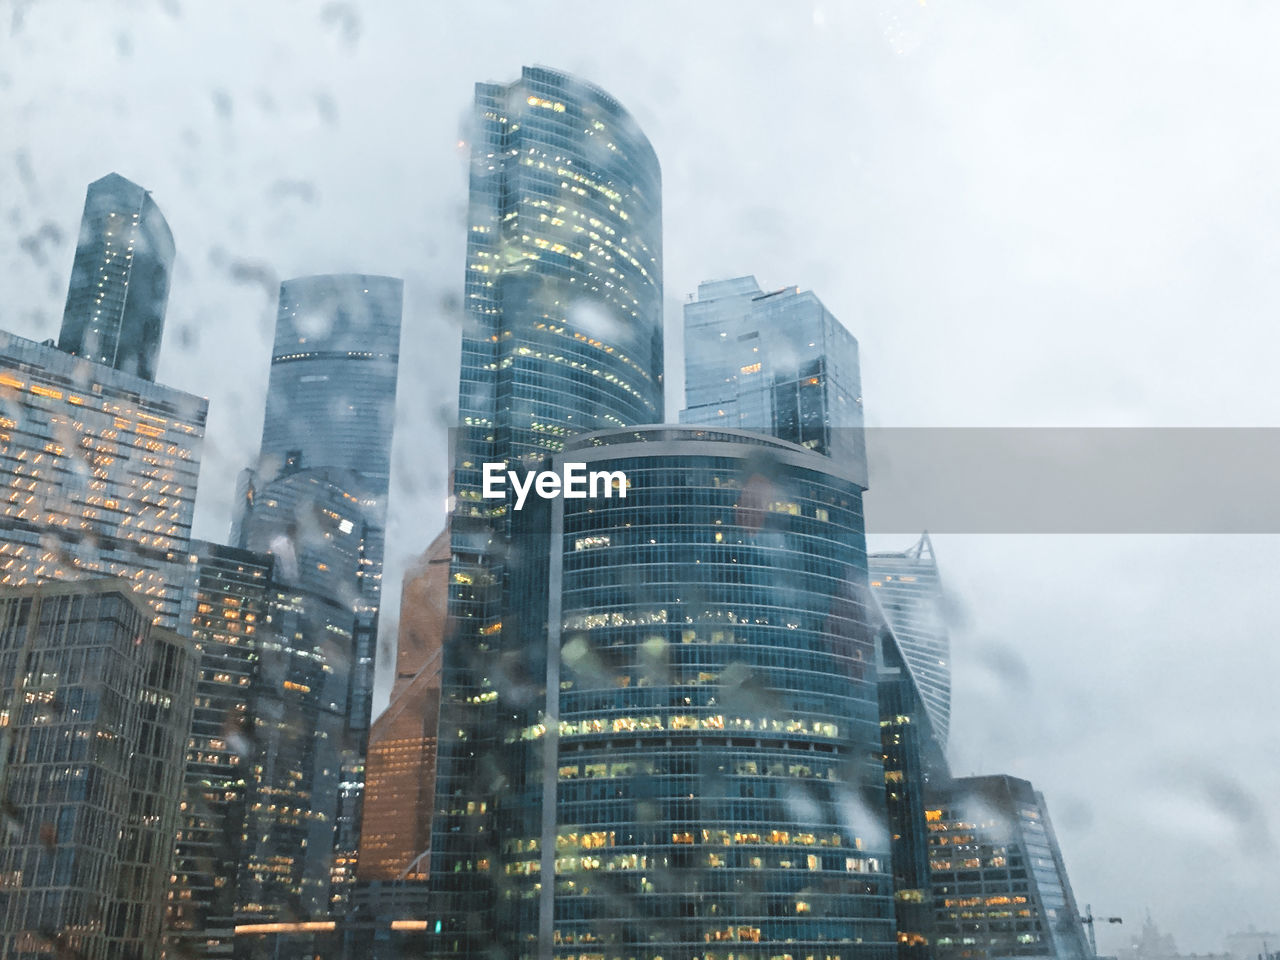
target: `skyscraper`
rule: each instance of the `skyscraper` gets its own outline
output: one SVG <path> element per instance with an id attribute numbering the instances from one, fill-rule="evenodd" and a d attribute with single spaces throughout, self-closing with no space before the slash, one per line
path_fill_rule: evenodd
<path id="1" fill-rule="evenodd" d="M 113 172 L 91 184 L 88 188 L 58 346 L 62 350 L 148 380 L 154 380 L 161 342 L 175 248 L 167 222 L 148 191 Z"/>
<path id="2" fill-rule="evenodd" d="M 372 693 L 398 363 L 402 280 L 346 273 L 293 280 L 282 283 L 261 452 L 257 465 L 241 476 L 240 503 L 231 538 L 239 547 L 274 555 L 270 630 L 260 640 L 259 678 L 252 709 L 258 720 L 238 915 L 253 920 L 325 916 L 341 910 L 354 877 Z"/>
<path id="3" fill-rule="evenodd" d="M 753 276 L 699 283 L 697 297 L 684 305 L 686 408 L 680 413 L 680 422 L 764 432 L 830 456 L 856 472 L 866 472 L 858 342 L 812 292 L 790 287 L 763 293 Z"/>
<path id="4" fill-rule="evenodd" d="M 286 460 L 293 459 L 298 466 L 347 468 L 380 483 L 383 498 L 389 480 L 404 282 L 395 278 L 354 274 L 334 274 L 291 279 L 281 283 L 259 465 L 260 473 L 278 472 Z"/>
<path id="5" fill-rule="evenodd" d="M 198 956 L 231 956 L 237 883 L 244 849 L 255 720 L 252 711 L 258 679 L 259 642 L 267 630 L 272 563 L 271 556 L 202 541 L 192 541 L 178 632 L 192 639 L 198 658 L 195 706 L 186 751 L 182 802 L 173 876 L 169 892 L 167 926 L 171 937 L 179 941 L 184 952 Z"/>
<path id="6" fill-rule="evenodd" d="M 934 793 L 926 813 L 930 834 L 931 875 L 937 936 L 934 954 L 941 960 L 985 960 L 1019 956 L 1077 960 L 1091 956 L 1059 847 L 1043 797 L 1026 780 L 1000 775 L 957 779 Z"/>
<path id="7" fill-rule="evenodd" d="M 11 334 L 0 332 L 0 495 L 4 500 L 0 524 L 0 584 L 12 585 L 107 575 L 125 578 L 150 605 L 161 624 L 175 626 L 182 591 L 207 410 L 206 400 Z"/>
<path id="8" fill-rule="evenodd" d="M 6 957 L 77 956 L 113 959 L 160 956 L 165 887 L 169 879 L 187 733 L 190 724 L 196 660 L 190 642 L 152 623 L 153 611 L 124 580 L 101 578 L 0 589 L 0 792 L 6 838 L 0 849 L 0 954 Z"/>
<path id="9" fill-rule="evenodd" d="M 880 607 L 879 596 L 873 589 L 870 594 L 879 626 L 876 647 L 881 743 L 884 772 L 886 813 L 890 839 L 898 943 L 900 960 L 931 960 L 934 916 L 930 872 L 930 833 L 925 811 L 929 795 L 950 783 L 950 769 L 915 676 L 907 666 L 899 640 Z"/>
<path id="10" fill-rule="evenodd" d="M 945 748 L 949 731 L 951 700 L 951 665 L 950 642 L 937 564 L 930 538 L 925 532 L 917 543 L 900 552 L 880 552 L 869 555 L 870 583 L 896 639 L 907 669 L 911 672 L 929 713 L 933 732 L 940 746 Z"/>
<path id="11" fill-rule="evenodd" d="M 496 905 L 487 943 L 507 957 L 843 956 L 887 959 L 895 952 L 871 609 L 867 603 L 862 505 L 865 480 L 812 451 L 761 434 L 683 426 L 654 426 L 589 434 L 567 442 L 550 469 L 575 461 L 615 478 L 614 496 L 525 504 L 513 543 L 520 553 L 493 658 L 508 683 L 497 686 L 504 709 L 493 763 L 507 776 L 504 792 L 490 799 L 497 838 L 488 870 L 495 879 Z M 465 940 L 478 917 L 461 912 L 436 914 L 447 939 Z"/>
<path id="12" fill-rule="evenodd" d="M 495 902 L 493 797 L 504 789 L 503 773 L 491 763 L 503 693 L 492 651 L 501 645 L 509 504 L 482 498 L 481 471 L 485 461 L 529 466 L 561 448 L 565 439 L 583 431 L 651 422 L 663 416 L 662 365 L 661 173 L 654 151 L 632 116 L 605 91 L 561 72 L 533 66 L 512 83 L 477 85 L 471 151 L 469 225 L 458 427 L 454 435 L 450 617 L 455 628 L 445 647 L 431 875 L 444 914 L 491 918 Z M 453 938 L 460 953 L 480 950 L 488 934 L 481 919 L 466 942 Z"/>
<path id="13" fill-rule="evenodd" d="M 433 816 L 441 666 L 446 620 L 451 555 L 447 528 L 405 576 L 401 596 L 395 681 L 387 709 L 374 722 L 370 734 L 363 822 L 357 875 L 360 881 L 422 883 L 429 869 L 430 824 Z"/>
<path id="14" fill-rule="evenodd" d="M 460 382 L 458 455 L 454 481 L 459 517 L 485 515 L 479 496 L 481 462 L 541 457 L 558 449 L 565 437 L 585 431 L 661 420 L 663 412 L 662 357 L 661 176 L 654 150 L 630 114 L 603 90 L 569 75 L 540 67 L 526 67 L 514 84 L 477 84 L 472 144 L 464 333 Z"/>

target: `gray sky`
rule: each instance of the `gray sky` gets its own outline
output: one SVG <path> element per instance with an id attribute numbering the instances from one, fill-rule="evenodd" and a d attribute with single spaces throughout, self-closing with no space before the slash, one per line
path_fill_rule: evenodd
<path id="1" fill-rule="evenodd" d="M 754 273 L 765 287 L 811 287 L 859 338 L 868 422 L 884 426 L 1280 426 L 1280 391 L 1274 390 L 1280 213 L 1279 8 L 1261 3 L 1086 0 L 1030 5 L 873 0 L 855 3 L 562 3 L 96 2 L 0 0 L 0 327 L 38 339 L 57 335 L 85 185 L 112 169 L 152 189 L 179 248 L 159 380 L 211 398 L 196 535 L 225 539 L 236 472 L 250 461 L 259 442 L 278 279 L 313 273 L 356 270 L 406 278 L 406 307 L 387 582 L 393 612 L 402 568 L 438 531 L 444 492 L 444 427 L 455 399 L 466 192 L 462 124 L 476 80 L 513 80 L 524 62 L 565 68 L 605 87 L 633 112 L 655 145 L 663 169 L 670 415 L 680 406 L 679 304 L 701 279 Z M 1025 775 L 1046 793 L 1078 898 L 1127 923 L 1100 929 L 1101 948 L 1114 952 L 1150 911 L 1187 952 L 1221 949 L 1222 935 L 1248 925 L 1280 929 L 1277 810 L 1280 787 L 1278 537 L 935 537 L 935 548 L 965 620 L 954 641 L 956 771 Z"/>

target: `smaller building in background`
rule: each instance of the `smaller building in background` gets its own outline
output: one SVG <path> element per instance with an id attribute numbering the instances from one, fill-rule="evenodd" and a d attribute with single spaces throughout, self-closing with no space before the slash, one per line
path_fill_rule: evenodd
<path id="1" fill-rule="evenodd" d="M 0 849 L 0 956 L 25 959 L 51 955 L 109 960 L 160 956 L 165 886 L 170 873 L 185 749 L 195 682 L 195 655 L 189 641 L 152 623 L 153 611 L 123 581 L 113 578 L 0 589 L 0 790 L 6 841 Z"/>
<path id="2" fill-rule="evenodd" d="M 88 186 L 58 345 L 58 349 L 151 381 L 155 379 L 175 252 L 174 241 L 167 222 L 146 189 L 113 172 Z"/>
<path id="3" fill-rule="evenodd" d="M 1247 930 L 1231 934 L 1226 937 L 1224 944 L 1227 952 L 1233 960 L 1276 960 L 1280 955 L 1280 934 L 1273 931 L 1259 931 L 1251 925 Z"/>
<path id="4" fill-rule="evenodd" d="M 177 625 L 207 412 L 206 400 L 8 333 L 0 334 L 0 585 L 16 585 L 99 576 L 123 577 L 151 606 L 153 614 L 164 627 Z"/>
<path id="5" fill-rule="evenodd" d="M 697 297 L 684 305 L 686 409 L 680 413 L 680 423 L 760 431 L 829 456 L 855 475 L 865 475 L 865 447 L 857 340 L 812 292 L 790 287 L 764 293 L 753 276 L 699 283 Z"/>
<path id="6" fill-rule="evenodd" d="M 202 541 L 193 541 L 180 619 L 180 632 L 192 638 L 200 660 L 191 733 L 188 740 L 176 857 L 169 894 L 167 925 L 170 938 L 180 943 L 183 953 L 198 956 L 231 956 L 237 873 L 242 856 L 255 720 L 250 708 L 256 683 L 259 644 L 268 623 L 272 560 L 271 556 Z"/>
<path id="7" fill-rule="evenodd" d="M 934 953 L 938 960 L 990 960 L 1005 957 L 1087 958 L 1092 956 L 1043 796 L 1027 781 L 1005 775 L 960 778 L 932 792 L 926 812 L 929 834 L 930 875 L 937 936 Z"/>

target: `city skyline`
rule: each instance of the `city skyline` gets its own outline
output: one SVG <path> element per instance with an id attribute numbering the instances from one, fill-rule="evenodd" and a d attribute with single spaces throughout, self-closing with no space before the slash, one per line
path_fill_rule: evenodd
<path id="1" fill-rule="evenodd" d="M 1009 769 L 1022 776 L 1025 765 L 1019 758 L 1036 744 L 1054 745 L 1067 755 L 1064 771 L 1087 771 L 1096 761 L 1090 757 L 1095 748 L 1083 745 L 1089 743 L 1097 744 L 1107 731 L 1095 722 L 1086 721 L 1083 729 L 1074 731 L 1069 738 L 1058 731 L 1065 725 L 1065 716 L 1070 705 L 1091 702 L 1081 697 L 1091 689 L 1075 683 L 1077 675 L 1070 667 L 1066 644 L 1066 639 L 1050 625 L 1036 620 L 1038 632 L 1045 634 L 1046 638 L 1042 643 L 1044 650 L 1051 652 L 1048 657 L 1039 649 L 1021 650 L 1015 641 L 1028 632 L 1026 618 L 1015 615 L 1017 611 L 1025 612 L 1026 608 L 1003 602 L 990 606 L 986 602 L 993 597 L 990 591 L 972 591 L 964 588 L 970 584 L 1005 575 L 994 556 L 975 556 L 968 543 L 952 541 L 947 544 L 946 557 L 956 557 L 962 571 L 957 583 L 957 590 L 968 597 L 970 616 L 978 615 L 987 625 L 985 632 L 995 639 L 985 640 L 968 637 L 970 651 L 977 654 L 957 679 L 957 691 L 961 688 L 962 680 L 974 694 L 997 694 L 1003 691 L 1011 691 L 1015 694 L 1014 705 L 1031 711 L 1033 721 L 1021 735 L 1008 730 L 1010 715 L 997 711 L 986 713 L 989 718 L 985 729 L 981 721 L 975 727 L 989 735 L 978 738 L 984 745 L 983 750 L 989 754 L 993 751 L 1002 758 L 998 763 L 988 755 L 980 765 L 985 769 Z M 1233 863 L 1248 865 L 1248 856 L 1234 852 L 1238 846 L 1230 818 L 1224 824 L 1214 820 L 1204 798 L 1213 796 L 1213 763 L 1202 769 L 1187 758 L 1188 767 L 1184 770 L 1177 764 L 1164 764 L 1166 779 L 1154 794 L 1161 817 L 1175 818 L 1181 809 L 1189 809 L 1198 820 L 1206 836 L 1216 838 L 1218 846 L 1225 846 Z M 767 283 L 800 282 L 823 292 L 824 297 L 831 297 L 833 289 L 845 289 L 845 293 L 835 295 L 840 298 L 836 312 L 848 322 L 856 318 L 857 310 L 845 310 L 849 295 L 846 288 L 828 282 L 820 275 L 823 270 L 807 272 L 796 266 L 785 264 L 775 265 L 762 256 L 742 257 L 739 249 L 737 263 L 729 268 L 734 271 L 754 270 Z M 1083 556 L 1093 556 L 1090 548 L 1069 544 L 1062 546 L 1037 544 L 1037 550 L 1042 551 L 1038 568 L 1046 579 L 1057 578 L 1063 587 L 1062 598 L 1073 588 L 1087 589 L 1093 581 L 1093 577 L 1082 577 L 1076 566 Z M 1110 619 L 1102 618 L 1095 620 L 1082 617 L 1067 600 L 1051 596 L 1042 606 L 1059 618 L 1066 613 L 1066 622 L 1081 626 L 1086 624 L 1129 636 L 1145 636 L 1150 634 L 1151 614 L 1142 615 L 1137 609 L 1132 613 L 1122 610 L 1109 609 Z M 1108 815 L 1094 805 L 1098 802 L 1091 791 L 1076 789 L 1068 791 L 1067 809 L 1074 812 L 1065 817 L 1059 816 L 1059 831 L 1065 835 L 1069 825 L 1075 836 L 1070 840 L 1064 840 L 1070 851 L 1075 851 L 1078 845 L 1077 837 L 1083 839 L 1086 832 L 1102 830 Z M 1197 549 L 1194 565 L 1175 572 L 1174 583 L 1200 590 L 1226 590 L 1231 580 L 1229 575 L 1232 550 L 1209 543 L 1207 557 L 1228 565 L 1220 571 L 1205 572 L 1200 568 L 1207 560 Z M 1144 547 L 1137 541 L 1127 541 L 1109 547 L 1124 561 L 1124 566 L 1139 569 L 1139 586 L 1135 588 L 1149 611 L 1154 602 L 1151 597 L 1164 595 L 1152 591 L 1159 581 L 1153 581 L 1151 569 L 1143 570 Z M 1155 622 L 1160 624 L 1160 632 L 1168 631 L 1183 638 L 1162 649 L 1161 659 L 1171 659 L 1178 650 L 1191 647 L 1187 629 L 1210 630 L 1213 626 L 1215 618 L 1202 614 L 1192 617 L 1187 625 L 1180 625 L 1163 622 L 1160 614 L 1156 614 Z M 1251 801 L 1256 806 L 1257 800 L 1250 798 L 1258 789 L 1247 785 L 1258 782 L 1238 773 L 1234 773 L 1224 781 L 1228 794 L 1238 797 L 1233 808 L 1238 811 L 1242 824 L 1257 823 L 1256 815 L 1249 813 Z M 579 72 L 598 80 L 605 86 L 613 90 L 630 105 L 639 109 L 645 109 L 645 96 L 638 97 L 629 91 L 624 94 L 615 80 L 617 76 L 606 69 L 594 71 L 579 67 Z M 1047 772 L 1050 782 L 1062 775 L 1045 766 L 1046 761 L 1033 758 L 1029 761 L 1040 766 L 1026 774 L 1054 798 L 1062 797 L 1063 792 L 1055 786 L 1045 785 Z M 1154 734 L 1157 725 L 1153 717 L 1143 715 L 1135 708 L 1122 708 L 1123 722 L 1134 725 L 1134 729 Z M 1121 650 L 1116 670 L 1122 676 L 1134 676 L 1140 660 L 1137 656 Z M 1194 698 L 1179 695 L 1197 690 L 1197 685 L 1186 689 L 1186 679 L 1180 679 L 1175 669 L 1170 699 L 1193 703 L 1197 702 Z M 1101 688 L 1091 688 L 1095 696 L 1107 696 L 1110 692 L 1123 690 L 1127 684 L 1120 681 L 1102 678 Z M 876 416 L 886 416 L 883 392 L 876 394 L 869 383 L 869 410 L 876 411 Z M 895 409 L 912 411 L 918 417 L 924 411 L 949 409 L 943 405 L 923 406 L 928 400 L 916 400 L 914 408 L 911 404 L 899 404 Z M 858 322 L 857 331 L 860 337 L 870 335 L 882 348 L 886 341 L 883 333 L 875 332 L 874 326 Z M 238 112 L 233 115 L 242 119 L 254 109 L 251 98 L 247 99 L 236 93 L 235 100 Z M 1265 623 L 1265 611 L 1258 609 L 1259 597 L 1244 596 L 1245 609 Z M 1078 887 L 1084 885 L 1079 854 L 1072 852 L 1073 877 Z M 488 74 L 500 76 L 510 72 L 509 68 L 489 70 L 477 68 L 470 71 L 470 79 Z M 1132 820 L 1134 815 L 1130 813 L 1128 832 L 1143 836 L 1150 832 L 1142 823 Z M 670 290 L 668 300 L 681 297 L 695 288 L 687 282 Z M 959 391 L 946 391 L 946 380 L 932 388 L 938 392 L 925 395 L 936 398 L 944 393 L 951 396 L 963 396 Z M 1231 612 L 1232 621 L 1238 618 L 1243 630 L 1258 629 L 1240 612 Z M 159 195 L 167 213 L 171 213 L 178 196 Z M 1029 681 L 1038 680 L 1039 697 L 1033 698 L 1024 695 Z M 1031 406 L 1032 412 L 1046 410 L 1045 401 L 1036 401 L 1034 391 L 1027 390 L 1032 397 Z M 185 341 L 171 329 L 167 354 L 172 352 L 172 344 L 182 345 Z M 395 265 L 361 264 L 361 267 L 395 272 Z M 301 265 L 303 270 L 329 268 L 330 262 Z M 969 724 L 970 731 L 975 728 L 974 713 L 970 712 L 970 720 L 957 715 L 957 721 Z M 1160 769 L 1152 770 L 1148 764 L 1148 775 L 1154 782 L 1159 783 Z M 414 544 L 412 548 L 415 552 L 422 549 L 431 532 L 425 532 L 422 542 Z M 37 16 L 33 12 L 27 16 L 27 31 L 32 30 Z M 221 485 L 207 476 L 201 490 Z M 456 288 L 456 279 L 446 278 L 439 286 Z M 234 288 L 234 281 L 230 281 L 232 293 L 227 296 L 232 303 L 240 296 Z M 1160 711 L 1167 711 L 1161 700 L 1149 705 Z M 153 178 L 141 175 L 146 171 L 137 171 L 142 182 L 153 183 Z M 1179 408 L 1175 403 L 1165 414 L 1182 409 L 1185 415 L 1191 408 Z M 959 562 L 956 549 L 966 552 L 965 563 Z M 1196 943 L 1195 936 L 1180 936 L 1180 941 Z M 1178 547 L 1174 552 L 1181 559 L 1188 548 Z M 1059 677 L 1054 667 L 1065 665 L 1069 667 Z M 1170 758 L 1178 758 L 1182 754 L 1177 750 L 1167 751 Z M 1199 716 L 1207 716 L 1212 710 L 1207 703 Z M 1065 681 L 1065 689 L 1056 688 L 1054 679 Z M 1092 873 L 1093 877 L 1103 879 L 1099 873 L 1099 867 L 1093 866 Z M 874 375 L 884 379 L 892 374 L 885 370 Z M 1016 552 L 1025 557 L 1027 547 L 1016 547 Z M 244 305 L 251 316 L 255 306 L 250 302 Z M 218 537 L 222 530 L 208 530 L 208 535 Z M 978 759 L 972 756 L 965 758 L 967 767 Z M 1098 599 L 1103 609 L 1107 609 L 1107 600 L 1103 597 Z M 1102 408 L 1089 408 L 1096 416 L 1099 409 L 1106 413 L 1105 404 Z M 1210 409 L 1229 409 L 1226 404 L 1218 404 Z M 127 173 L 132 174 L 123 164 L 114 164 Z M 376 39 L 376 33 L 370 33 L 368 43 Z M 1060 644 L 1063 653 L 1051 653 Z M 867 362 L 868 371 L 875 369 L 875 364 Z M 979 349 L 975 343 L 969 349 L 976 353 Z M 834 20 L 836 15 L 833 11 L 825 15 Z M 1264 546 L 1264 558 L 1269 557 L 1268 548 Z M 307 216 L 305 212 L 298 216 L 304 222 Z M 226 268 L 230 273 L 231 263 L 224 261 Z M 1208 690 L 1208 695 L 1213 703 L 1213 690 Z M 898 375 L 902 374 L 905 365 L 900 365 Z M 251 401 L 241 401 L 246 407 L 251 405 Z M 198 393 L 207 392 L 202 388 L 192 391 Z M 96 175 L 101 169 L 94 169 L 90 175 Z M 89 181 L 90 176 L 85 176 L 80 183 Z M 1118 560 L 1107 560 L 1113 567 Z M 1020 406 L 1018 412 L 1029 416 Z M 241 273 L 248 269 L 241 263 Z M 58 222 L 65 222 L 66 217 L 60 217 Z M 973 410 L 960 405 L 960 410 Z M 1259 918 L 1259 923 L 1266 923 L 1265 918 Z M 1122 403 L 1118 409 L 1123 412 L 1125 408 Z M 1084 644 L 1088 650 L 1089 641 L 1085 639 Z M 1056 642 L 1046 639 L 1057 636 Z M 1174 729 L 1185 733 L 1176 724 Z M 251 324 L 248 329 L 251 336 L 253 332 Z M 1096 903 L 1100 898 L 1094 895 L 1093 899 Z M 42 331 L 34 331 L 42 335 L 48 335 Z M 1192 557 L 1184 557 L 1191 564 Z M 1104 787 L 1101 796 L 1107 795 Z M 881 378 L 880 389 L 885 384 Z M 336 259 L 330 253 L 329 260 Z M 429 283 L 424 289 L 432 289 Z M 967 709 L 975 711 L 971 704 Z M 1108 908 L 1120 911 L 1120 907 Z M 1243 926 L 1243 921 L 1234 925 Z M 15 177 L 11 171 L 7 176 Z M 349 268 L 351 264 L 340 264 Z M 164 376 L 162 360 L 162 381 Z M 224 438 L 220 444 L 228 442 Z M 47 184 L 42 178 L 39 182 Z"/>

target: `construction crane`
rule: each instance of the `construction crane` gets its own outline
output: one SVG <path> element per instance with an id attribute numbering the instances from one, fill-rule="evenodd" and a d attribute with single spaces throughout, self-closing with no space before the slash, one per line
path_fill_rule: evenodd
<path id="1" fill-rule="evenodd" d="M 1088 927 L 1088 934 L 1091 950 L 1094 957 L 1098 956 L 1097 944 L 1095 930 L 1095 922 L 1105 922 L 1113 924 L 1122 924 L 1124 920 L 1120 917 L 1095 917 L 1092 912 L 1092 908 L 1090 904 L 1086 904 L 1086 915 L 1081 918 L 1081 923 Z"/>

